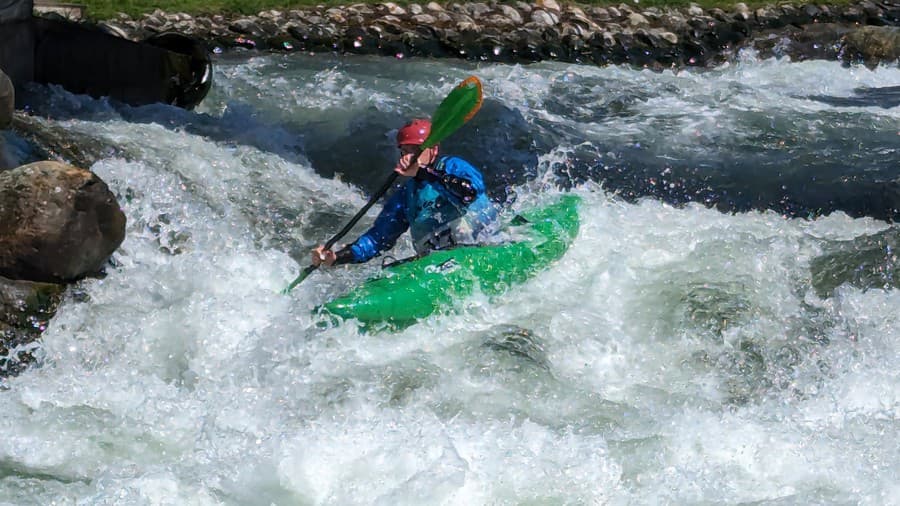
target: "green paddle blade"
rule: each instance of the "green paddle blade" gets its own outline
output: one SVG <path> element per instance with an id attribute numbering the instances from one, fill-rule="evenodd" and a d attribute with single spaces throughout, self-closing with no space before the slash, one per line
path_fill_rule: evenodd
<path id="1" fill-rule="evenodd" d="M 454 132 L 475 115 L 482 105 L 482 84 L 476 76 L 470 76 L 453 89 L 438 107 L 432 117 L 432 124 L 429 135 L 421 146 L 422 150 L 429 148 L 437 144 Z"/>

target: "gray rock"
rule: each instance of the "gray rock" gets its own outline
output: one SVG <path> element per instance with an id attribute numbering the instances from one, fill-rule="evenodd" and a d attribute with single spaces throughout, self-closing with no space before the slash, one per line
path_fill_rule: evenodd
<path id="1" fill-rule="evenodd" d="M 545 348 L 543 340 L 530 329 L 512 325 L 497 325 L 484 332 L 482 347 L 506 354 L 513 358 L 524 361 L 529 364 L 549 371 L 551 366 Z"/>
<path id="2" fill-rule="evenodd" d="M 17 280 L 13 280 L 0 276 L 0 321 L 12 327 L 25 329 L 34 327 L 37 320 L 45 322 L 51 318 L 59 304 L 64 286 L 59 284 Z"/>
<path id="3" fill-rule="evenodd" d="M 258 13 L 258 17 L 261 19 L 266 19 L 278 22 L 280 22 L 284 16 L 283 12 L 276 10 L 269 10 Z"/>
<path id="4" fill-rule="evenodd" d="M 600 22 L 609 21 L 611 18 L 610 12 L 606 8 L 600 7 L 591 8 L 590 13 L 593 19 Z"/>
<path id="5" fill-rule="evenodd" d="M 844 35 L 845 53 L 847 58 L 858 60 L 871 67 L 883 62 L 900 62 L 900 28 L 883 26 L 865 26 Z"/>
<path id="6" fill-rule="evenodd" d="M 652 29 L 648 32 L 654 37 L 665 41 L 672 45 L 677 45 L 679 41 L 678 36 L 670 31 L 657 29 Z"/>
<path id="7" fill-rule="evenodd" d="M 405 16 L 407 13 L 407 11 L 398 5 L 392 2 L 387 2 L 382 4 L 386 9 L 389 14 L 396 16 Z"/>
<path id="8" fill-rule="evenodd" d="M 558 14 L 562 11 L 558 3 L 554 0 L 536 0 L 535 3 L 536 6 L 544 10 L 554 12 Z"/>
<path id="9" fill-rule="evenodd" d="M 444 11 L 435 13 L 435 15 L 437 26 L 448 26 L 453 24 L 454 20 L 452 16 L 448 13 Z"/>
<path id="10" fill-rule="evenodd" d="M 882 18 L 882 11 L 880 7 L 874 3 L 868 0 L 864 0 L 864 1 L 860 3 L 860 7 L 866 15 L 872 18 Z"/>
<path id="11" fill-rule="evenodd" d="M 460 21 L 456 23 L 456 28 L 459 32 L 480 33 L 482 30 L 481 26 L 473 22 L 467 21 Z"/>
<path id="12" fill-rule="evenodd" d="M 485 3 L 477 2 L 467 4 L 467 11 L 473 18 L 477 20 L 491 12 L 492 9 Z"/>
<path id="13" fill-rule="evenodd" d="M 664 13 L 659 20 L 661 25 L 672 31 L 677 32 L 687 31 L 689 27 L 688 23 L 684 16 L 676 11 Z"/>
<path id="14" fill-rule="evenodd" d="M 255 36 L 263 36 L 265 32 L 260 26 L 255 19 L 249 18 L 240 18 L 230 23 L 228 28 L 232 31 L 241 34 Z"/>
<path id="15" fill-rule="evenodd" d="M 433 15 L 427 14 L 418 14 L 412 16 L 411 19 L 413 22 L 421 25 L 432 26 L 437 24 L 437 19 Z"/>
<path id="16" fill-rule="evenodd" d="M 511 6 L 503 4 L 498 7 L 499 12 L 515 24 L 519 25 L 523 23 L 523 19 L 519 11 Z"/>
<path id="17" fill-rule="evenodd" d="M 506 30 L 515 28 L 518 25 L 508 18 L 502 15 L 498 14 L 493 14 L 488 16 L 483 19 L 486 25 L 496 28 L 500 30 Z"/>
<path id="18" fill-rule="evenodd" d="M 583 26 L 577 24 L 561 23 L 560 35 L 563 37 L 568 37 L 583 40 L 591 36 L 592 32 Z"/>
<path id="19" fill-rule="evenodd" d="M 347 19 L 342 10 L 337 8 L 327 9 L 326 14 L 330 22 L 341 24 L 346 23 Z"/>
<path id="20" fill-rule="evenodd" d="M 347 12 L 350 13 L 362 15 L 371 15 L 375 14 L 375 11 L 365 4 L 354 4 L 353 6 L 345 8 Z"/>
<path id="21" fill-rule="evenodd" d="M 463 13 L 453 13 L 452 16 L 454 23 L 470 23 L 475 24 L 475 20 L 467 14 Z"/>
<path id="22" fill-rule="evenodd" d="M 19 373 L 30 363 L 34 361 L 33 350 L 36 346 L 36 342 L 57 310 L 64 289 L 63 285 L 10 280 L 0 276 L 0 377 L 13 375 Z"/>
<path id="23" fill-rule="evenodd" d="M 628 24 L 633 27 L 646 27 L 650 25 L 650 24 L 646 17 L 639 13 L 633 13 L 628 16 Z"/>
<path id="24" fill-rule="evenodd" d="M 555 14 L 539 9 L 535 9 L 537 10 L 532 11 L 530 18 L 532 22 L 538 25 L 547 27 L 555 25 L 559 22 L 559 17 Z"/>

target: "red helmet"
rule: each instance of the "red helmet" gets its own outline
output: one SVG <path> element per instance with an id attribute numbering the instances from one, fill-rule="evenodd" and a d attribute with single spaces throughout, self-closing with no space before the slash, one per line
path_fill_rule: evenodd
<path id="1" fill-rule="evenodd" d="M 431 121 L 424 119 L 414 119 L 398 130 L 397 137 L 397 142 L 398 146 L 407 145 L 420 145 L 424 143 L 430 133 L 431 125 Z"/>

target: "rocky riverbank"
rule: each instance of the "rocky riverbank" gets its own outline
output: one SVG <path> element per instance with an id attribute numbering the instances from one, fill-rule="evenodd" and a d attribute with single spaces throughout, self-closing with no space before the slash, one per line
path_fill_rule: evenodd
<path id="1" fill-rule="evenodd" d="M 900 0 L 870 1 L 833 7 L 811 4 L 799 6 L 787 5 L 751 9 L 739 2 L 729 11 L 692 6 L 685 9 L 641 8 L 639 3 L 602 7 L 590 7 L 559 3 L 555 0 L 538 0 L 534 3 L 516 2 L 429 3 L 400 6 L 394 2 L 262 12 L 257 15 L 232 18 L 220 15 L 202 16 L 157 11 L 135 20 L 121 13 L 116 19 L 101 23 L 101 29 L 138 41 L 160 33 L 175 32 L 205 40 L 214 53 L 233 50 L 327 52 L 388 55 L 400 58 L 418 56 L 463 58 L 472 60 L 519 63 L 552 60 L 589 64 L 628 64 L 651 68 L 711 67 L 733 59 L 741 48 L 754 48 L 761 57 L 788 56 L 795 60 L 827 59 L 868 64 L 896 64 L 900 58 Z"/>

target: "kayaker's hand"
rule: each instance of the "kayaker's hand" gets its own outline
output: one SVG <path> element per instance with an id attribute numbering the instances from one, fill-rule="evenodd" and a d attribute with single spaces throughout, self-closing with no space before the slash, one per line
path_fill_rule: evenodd
<path id="1" fill-rule="evenodd" d="M 417 160 L 413 161 L 413 154 L 409 153 L 402 156 L 394 169 L 394 171 L 403 176 L 410 177 L 415 177 L 419 169 L 419 161 Z"/>
<path id="2" fill-rule="evenodd" d="M 333 265 L 336 260 L 336 255 L 333 251 L 325 249 L 323 244 L 312 251 L 312 264 L 318 267 L 322 265 L 329 266 Z"/>

